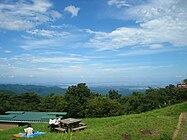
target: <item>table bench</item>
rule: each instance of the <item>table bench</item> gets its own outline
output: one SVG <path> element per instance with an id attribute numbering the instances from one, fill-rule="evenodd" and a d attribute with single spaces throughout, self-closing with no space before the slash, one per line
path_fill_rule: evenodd
<path id="1" fill-rule="evenodd" d="M 86 126 L 86 124 L 81 122 L 78 124 L 81 126 Z"/>
<path id="2" fill-rule="evenodd" d="M 72 131 L 75 131 L 82 130 L 88 126 L 79 126 L 81 127 L 72 128 Z"/>
<path id="3" fill-rule="evenodd" d="M 63 128 L 55 128 L 55 130 L 57 130 L 59 132 L 65 132 L 67 130 Z"/>

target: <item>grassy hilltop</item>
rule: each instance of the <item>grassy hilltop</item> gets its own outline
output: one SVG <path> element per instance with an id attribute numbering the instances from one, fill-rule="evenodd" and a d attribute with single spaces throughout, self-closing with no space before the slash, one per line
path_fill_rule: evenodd
<path id="1" fill-rule="evenodd" d="M 84 130 L 79 132 L 67 133 L 50 133 L 47 127 L 49 124 L 32 124 L 33 128 L 37 131 L 44 131 L 48 133 L 31 139 L 38 140 L 129 140 L 127 139 L 136 140 L 170 140 L 174 131 L 175 131 L 178 122 L 178 118 L 181 112 L 187 112 L 187 102 L 179 104 L 170 106 L 165 108 L 159 109 L 144 113 L 119 116 L 115 117 L 99 118 L 90 118 L 82 119 L 83 122 L 87 123 L 88 127 Z M 10 140 L 13 138 L 12 134 L 23 132 L 24 127 L 15 128 L 8 130 L 4 131 L 0 131 L 0 140 Z M 181 131 L 179 134 L 178 140 L 182 140 L 183 135 Z M 183 132 L 187 131 L 184 127 Z M 18 138 L 21 140 L 26 138 Z"/>

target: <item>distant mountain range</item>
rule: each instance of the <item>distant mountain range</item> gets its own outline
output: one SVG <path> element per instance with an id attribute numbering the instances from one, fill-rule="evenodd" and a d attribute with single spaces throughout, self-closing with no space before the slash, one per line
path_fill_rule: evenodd
<path id="1" fill-rule="evenodd" d="M 60 94 L 62 94 L 66 92 L 66 89 L 65 88 L 61 88 L 56 86 L 50 87 L 44 86 L 32 85 L 28 85 L 12 84 L 0 84 L 0 92 L 6 91 L 6 92 L 19 94 L 28 92 L 32 92 L 36 93 L 40 95 L 47 95 L 51 93 Z"/>
<path id="2" fill-rule="evenodd" d="M 13 93 L 19 94 L 29 92 L 33 92 L 43 96 L 45 96 L 52 93 L 57 94 L 64 94 L 66 92 L 67 88 L 64 88 L 56 86 L 49 87 L 49 86 L 32 85 L 28 85 L 12 84 L 0 84 L 0 93 L 4 93 L 5 92 L 11 94 L 15 94 Z M 89 88 L 92 92 L 97 93 L 104 94 L 108 94 L 109 90 L 115 90 L 119 92 L 119 94 L 124 95 L 131 95 L 133 91 L 134 92 L 143 92 L 147 89 L 146 88 L 145 86 L 90 86 Z"/>

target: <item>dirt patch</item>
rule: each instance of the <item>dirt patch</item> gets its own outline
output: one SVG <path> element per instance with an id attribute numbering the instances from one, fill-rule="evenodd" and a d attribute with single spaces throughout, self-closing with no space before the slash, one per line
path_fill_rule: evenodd
<path id="1" fill-rule="evenodd" d="M 0 123 L 0 131 L 6 130 L 17 127 L 19 125 L 15 124 L 10 124 Z"/>
<path id="2" fill-rule="evenodd" d="M 153 134 L 152 130 L 140 130 L 140 133 L 144 135 L 149 135 Z"/>
<path id="3" fill-rule="evenodd" d="M 121 136 L 122 136 L 122 140 L 130 140 L 131 139 L 131 135 L 130 135 L 126 133 L 122 133 Z"/>

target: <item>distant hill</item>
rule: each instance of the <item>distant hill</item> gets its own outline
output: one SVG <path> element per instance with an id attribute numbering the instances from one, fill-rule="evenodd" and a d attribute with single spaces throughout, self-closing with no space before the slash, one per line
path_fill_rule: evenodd
<path id="1" fill-rule="evenodd" d="M 15 94 L 13 93 L 19 94 L 29 92 L 33 92 L 43 96 L 43 95 L 47 95 L 52 93 L 57 94 L 64 94 L 66 92 L 67 88 L 55 86 L 49 87 L 50 86 L 33 85 L 29 85 L 11 84 L 0 84 L 0 93 L 2 93 Z M 108 94 L 109 90 L 115 90 L 119 92 L 119 94 L 124 95 L 131 95 L 133 91 L 134 92 L 144 92 L 146 89 L 146 87 L 140 86 L 90 86 L 89 88 L 92 92 L 97 93 L 104 94 Z"/>
<path id="2" fill-rule="evenodd" d="M 58 94 L 62 94 L 66 92 L 66 89 L 65 88 L 61 88 L 56 86 L 50 87 L 45 86 L 31 85 L 27 85 L 11 84 L 0 84 L 0 93 L 4 92 L 3 91 L 7 93 L 14 93 L 19 94 L 28 92 L 32 92 L 36 93 L 40 95 L 47 95 L 53 93 Z"/>
<path id="3" fill-rule="evenodd" d="M 130 95 L 134 92 L 143 92 L 145 91 L 147 87 L 145 86 L 90 86 L 92 87 L 88 87 L 90 88 L 92 92 L 97 93 L 108 94 L 109 90 L 115 90 L 119 92 L 119 94 L 124 95 Z"/>
<path id="4" fill-rule="evenodd" d="M 7 90 L 0 90 L 0 94 L 15 94 L 17 93 Z"/>

